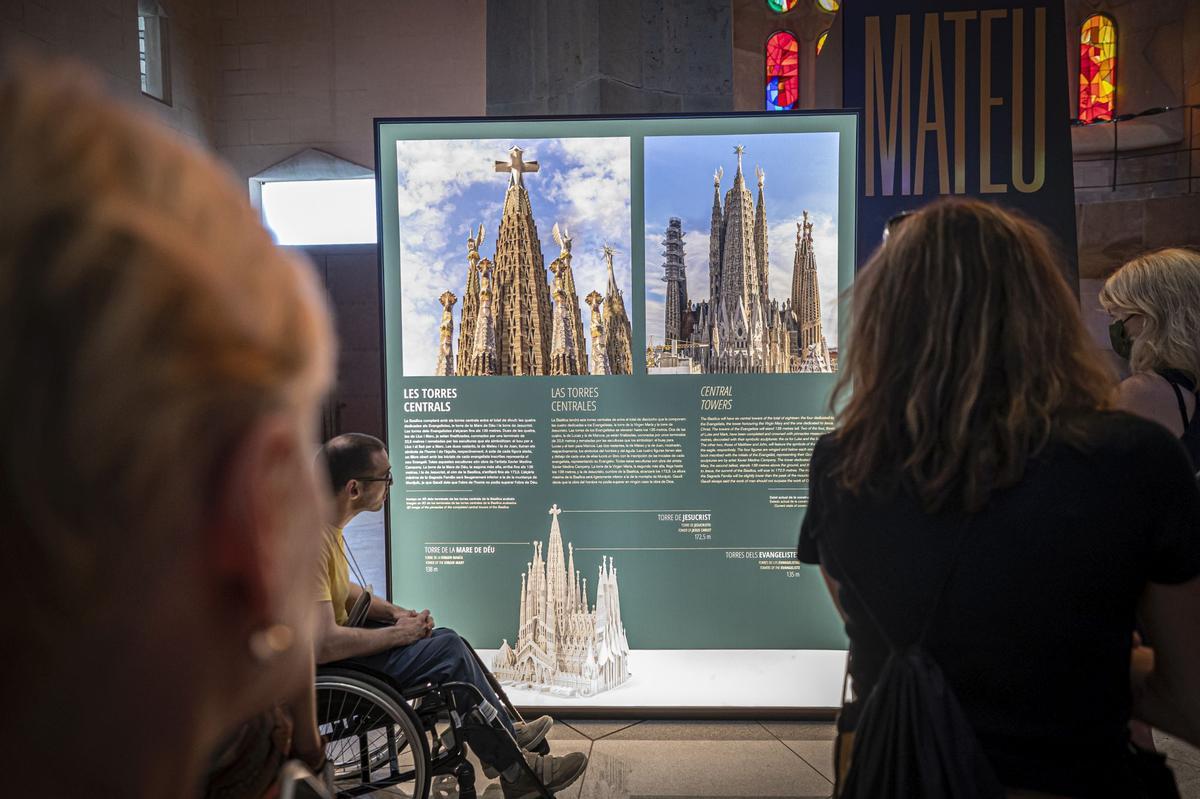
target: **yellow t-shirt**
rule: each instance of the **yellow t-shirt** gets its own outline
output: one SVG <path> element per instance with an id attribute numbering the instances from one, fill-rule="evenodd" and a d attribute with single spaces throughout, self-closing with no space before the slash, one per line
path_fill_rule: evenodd
<path id="1" fill-rule="evenodd" d="M 325 524 L 319 565 L 317 602 L 331 601 L 337 625 L 344 625 L 348 619 L 347 600 L 349 593 L 349 572 L 347 559 L 343 551 L 344 544 L 343 530 L 331 524 Z"/>

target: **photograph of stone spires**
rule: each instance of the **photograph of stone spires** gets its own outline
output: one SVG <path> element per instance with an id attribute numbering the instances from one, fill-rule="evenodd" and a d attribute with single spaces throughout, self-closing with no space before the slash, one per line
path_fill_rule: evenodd
<path id="1" fill-rule="evenodd" d="M 588 580 L 576 569 L 573 544 L 567 543 L 565 552 L 559 517 L 562 511 L 556 504 L 549 509 L 551 520 L 548 542 L 535 541 L 532 557 L 521 577 L 519 612 L 515 645 L 505 640 L 492 661 L 492 671 L 503 683 L 565 697 L 590 697 L 628 682 L 631 675 L 629 667 L 630 648 L 622 619 L 616 567 L 612 559 L 603 556 L 595 585 L 595 605 L 589 605 Z"/>
<path id="2" fill-rule="evenodd" d="M 445 376 L 628 375 L 633 369 L 631 302 L 630 140 L 624 137 L 505 140 L 406 140 L 396 144 L 404 374 Z"/>
<path id="3" fill-rule="evenodd" d="M 828 373 L 837 371 L 838 258 L 837 241 L 838 133 L 832 132 L 741 135 L 650 137 L 645 138 L 646 336 L 647 371 L 651 374 L 754 373 Z"/>

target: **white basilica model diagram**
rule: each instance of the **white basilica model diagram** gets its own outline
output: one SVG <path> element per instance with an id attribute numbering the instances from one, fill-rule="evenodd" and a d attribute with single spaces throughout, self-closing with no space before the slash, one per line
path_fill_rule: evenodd
<path id="1" fill-rule="evenodd" d="M 589 609 L 586 579 L 575 569 L 573 547 L 568 544 L 565 562 L 558 507 L 554 504 L 549 512 L 552 518 L 548 545 L 544 551 L 541 542 L 535 542 L 533 558 L 522 576 L 518 632 L 515 646 L 510 646 L 506 639 L 494 658 L 493 672 L 500 680 L 516 687 L 545 691 L 556 695 L 590 697 L 629 681 L 629 647 L 621 616 L 616 570 L 611 558 L 605 556 L 599 568 L 594 608 Z"/>

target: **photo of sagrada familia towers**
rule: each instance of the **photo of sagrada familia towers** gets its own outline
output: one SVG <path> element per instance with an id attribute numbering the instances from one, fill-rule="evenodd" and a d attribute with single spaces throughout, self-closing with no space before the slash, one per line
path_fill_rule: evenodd
<path id="1" fill-rule="evenodd" d="M 545 691 L 562 696 L 593 696 L 629 680 L 629 645 L 622 621 L 616 569 L 610 558 L 604 557 L 598 573 L 595 605 L 589 610 L 586 580 L 575 567 L 572 545 L 568 545 L 565 560 L 559 520 L 560 509 L 555 504 L 548 510 L 552 518 L 548 544 L 544 550 L 540 542 L 535 543 L 533 558 L 522 576 L 518 632 L 514 647 L 505 639 L 492 664 L 492 671 L 500 680 L 518 687 Z"/>
<path id="2" fill-rule="evenodd" d="M 679 372 L 683 363 L 696 373 L 757 373 L 834 372 L 837 366 L 836 352 L 829 348 L 822 328 L 820 292 L 808 212 L 797 222 L 790 297 L 781 302 L 769 296 L 768 222 L 764 194 L 765 172 L 758 167 L 756 202 L 746 184 L 742 166 L 743 146 L 735 147 L 737 163 L 733 184 L 721 202 L 722 167 L 715 172 L 709 241 L 709 281 L 707 301 L 691 302 L 689 298 L 681 219 L 671 218 L 664 237 L 665 347 L 648 353 L 649 372 Z"/>
<path id="3" fill-rule="evenodd" d="M 624 375 L 632 373 L 632 332 L 623 294 L 613 272 L 614 249 L 606 245 L 602 248 L 608 277 L 604 295 L 594 289 L 583 299 L 590 311 L 589 330 L 585 332 L 572 266 L 572 240 L 566 228 L 555 223 L 552 234 L 561 251 L 546 271 L 524 174 L 541 170 L 537 161 L 524 161 L 522 148 L 513 146 L 506 161 L 495 161 L 495 171 L 509 174 L 493 259 L 479 257 L 484 241 L 483 224 L 467 241 L 466 281 L 455 352 L 453 307 L 459 299 L 449 290 L 438 297 L 442 307 L 436 376 L 523 375 Z"/>

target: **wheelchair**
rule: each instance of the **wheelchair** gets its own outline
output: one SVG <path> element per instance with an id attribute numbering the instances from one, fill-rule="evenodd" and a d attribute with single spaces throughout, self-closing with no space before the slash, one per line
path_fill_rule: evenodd
<path id="1" fill-rule="evenodd" d="M 326 755 L 333 771 L 334 785 L 338 798 L 362 796 L 426 799 L 431 796 L 435 777 L 441 784 L 453 776 L 460 799 L 476 799 L 474 768 L 468 760 L 464 731 L 469 724 L 485 725 L 502 730 L 495 714 L 507 711 L 515 720 L 521 718 L 496 681 L 491 684 L 505 708 L 492 708 L 475 686 L 460 682 L 400 687 L 385 675 L 355 664 L 341 663 L 318 667 L 316 677 L 316 704 L 318 727 L 326 742 Z M 521 756 L 519 765 L 536 780 L 544 798 L 553 797 Z M 547 754 L 550 746 L 543 740 L 538 753 Z"/>

